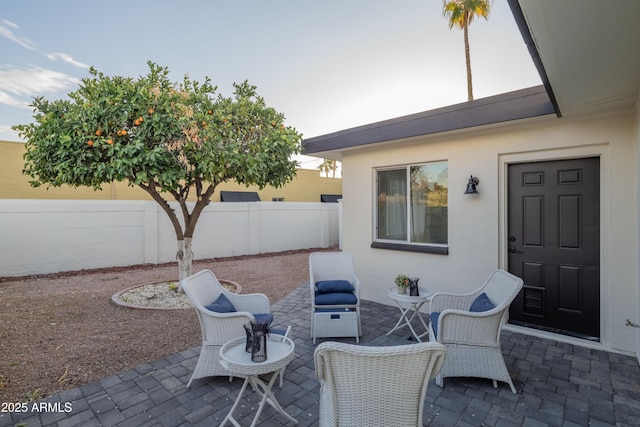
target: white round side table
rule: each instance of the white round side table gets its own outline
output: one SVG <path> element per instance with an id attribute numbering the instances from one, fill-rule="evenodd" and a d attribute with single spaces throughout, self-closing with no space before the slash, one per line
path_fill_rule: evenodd
<path id="1" fill-rule="evenodd" d="M 223 345 L 220 350 L 221 364 L 224 368 L 240 376 L 245 376 L 245 380 L 236 400 L 230 411 L 219 426 L 224 426 L 228 421 L 237 427 L 241 426 L 233 417 L 233 413 L 239 404 L 248 385 L 263 397 L 261 401 L 251 426 L 256 426 L 260 415 L 266 403 L 270 404 L 273 408 L 294 424 L 299 422 L 285 412 L 273 394 L 271 390 L 282 369 L 293 359 L 295 346 L 292 340 L 280 335 L 273 334 L 268 336 L 267 349 L 267 360 L 258 363 L 251 361 L 251 353 L 245 351 L 246 337 L 240 337 L 232 340 Z M 267 384 L 258 375 L 273 373 Z"/>
<path id="2" fill-rule="evenodd" d="M 388 296 L 395 301 L 399 308 L 401 313 L 400 317 L 396 324 L 386 335 L 388 335 L 397 330 L 406 326 L 410 329 L 413 336 L 418 342 L 422 342 L 422 337 L 428 334 L 428 323 L 426 323 L 419 311 L 424 304 L 429 301 L 433 293 L 427 289 L 419 286 L 419 296 L 411 296 L 408 294 L 399 294 L 396 287 L 391 287 L 388 292 Z M 416 316 L 425 328 L 425 332 L 418 334 L 412 325 L 411 322 Z"/>

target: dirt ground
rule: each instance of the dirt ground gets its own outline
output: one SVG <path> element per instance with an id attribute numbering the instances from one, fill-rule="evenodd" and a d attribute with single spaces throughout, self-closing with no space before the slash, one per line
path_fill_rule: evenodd
<path id="1" fill-rule="evenodd" d="M 88 383 L 200 344 L 201 337 L 197 318 L 194 309 L 172 310 L 145 310 L 124 308 L 113 303 L 110 297 L 117 292 L 138 285 L 178 279 L 177 263 L 91 270 L 14 278 L 0 278 L 0 402 L 21 402 L 33 400 Z M 312 249 L 273 254 L 194 261 L 193 272 L 210 268 L 218 278 L 234 281 L 242 285 L 242 293 L 260 292 L 266 294 L 273 304 L 308 280 L 308 256 Z"/>

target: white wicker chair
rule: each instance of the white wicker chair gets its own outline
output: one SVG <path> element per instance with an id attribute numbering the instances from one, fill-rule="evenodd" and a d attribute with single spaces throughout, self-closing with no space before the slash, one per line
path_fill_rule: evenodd
<path id="1" fill-rule="evenodd" d="M 423 410 L 429 380 L 435 376 L 442 366 L 446 351 L 443 345 L 438 343 L 422 343 L 406 345 L 382 347 L 373 347 L 333 342 L 323 342 L 315 350 L 315 369 L 321 386 L 320 393 L 320 426 L 361 427 L 422 426 Z"/>
<path id="2" fill-rule="evenodd" d="M 354 336 L 357 343 L 362 333 L 360 315 L 360 282 L 355 274 L 353 258 L 349 252 L 315 252 L 309 255 L 309 265 L 311 300 L 312 311 L 311 316 L 311 335 L 314 345 L 317 337 L 339 337 Z M 356 302 L 351 304 L 330 304 L 320 305 L 316 304 L 316 282 L 328 280 L 345 280 L 350 282 L 354 289 L 353 293 L 356 298 Z"/>
<path id="3" fill-rule="evenodd" d="M 441 371 L 437 376 L 436 383 L 442 387 L 444 377 L 475 377 L 492 379 L 495 388 L 498 381 L 507 382 L 515 395 L 516 390 L 505 364 L 501 349 L 500 339 L 501 327 L 506 323 L 510 304 L 517 295 L 523 286 L 523 280 L 503 270 L 494 270 L 482 287 L 471 293 L 463 294 L 435 293 L 431 299 L 432 321 L 429 326 L 429 339 L 444 344 L 447 350 L 447 356 Z M 496 307 L 488 311 L 480 312 L 469 311 L 472 302 L 483 292 Z M 434 330 L 434 313 L 440 313 L 437 320 L 437 335 Z"/>
<path id="4" fill-rule="evenodd" d="M 208 270 L 203 270 L 182 280 L 181 285 L 197 313 L 202 333 L 202 348 L 194 371 L 187 385 L 189 387 L 194 379 L 202 378 L 210 376 L 234 376 L 221 366 L 219 352 L 221 347 L 227 342 L 237 337 L 246 336 L 243 325 L 255 319 L 253 314 L 270 313 L 270 304 L 267 296 L 263 294 L 247 294 L 243 295 L 230 292 L 221 285 L 214 273 Z M 204 307 L 217 299 L 220 294 L 224 294 L 238 311 L 229 313 L 217 313 L 209 310 Z M 284 373 L 282 371 L 280 384 L 282 387 L 282 377 Z M 291 329 L 287 329 L 286 336 Z"/>

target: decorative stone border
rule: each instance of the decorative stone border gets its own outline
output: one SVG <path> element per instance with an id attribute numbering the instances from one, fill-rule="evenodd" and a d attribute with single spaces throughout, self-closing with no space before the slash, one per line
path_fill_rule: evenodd
<path id="1" fill-rule="evenodd" d="M 146 286 L 164 283 L 168 281 L 158 282 L 138 285 L 122 290 L 111 296 L 111 301 L 116 305 L 131 309 L 164 310 L 174 310 L 191 309 L 192 306 L 185 307 L 165 306 L 150 306 L 138 305 L 124 301 L 122 295 L 132 290 Z M 242 286 L 234 281 L 219 279 L 220 283 L 229 291 L 235 293 L 240 294 L 242 290 Z"/>

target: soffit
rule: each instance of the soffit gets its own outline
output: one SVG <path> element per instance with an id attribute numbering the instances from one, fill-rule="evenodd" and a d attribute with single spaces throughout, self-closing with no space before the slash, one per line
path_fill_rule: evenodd
<path id="1" fill-rule="evenodd" d="M 560 1 L 518 0 L 562 116 L 566 116 L 626 106 L 632 107 L 637 100 L 640 89 L 640 26 L 636 22 L 640 13 L 640 0 L 603 1 L 599 0 L 564 0 Z"/>

